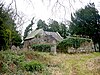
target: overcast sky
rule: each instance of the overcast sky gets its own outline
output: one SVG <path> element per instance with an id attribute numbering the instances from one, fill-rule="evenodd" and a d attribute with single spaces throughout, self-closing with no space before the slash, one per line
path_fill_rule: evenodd
<path id="1" fill-rule="evenodd" d="M 61 8 L 58 4 L 55 9 L 54 5 L 56 0 L 51 0 L 51 2 L 48 1 L 50 0 L 16 0 L 17 5 L 17 9 L 19 12 L 23 12 L 24 13 L 27 20 L 30 20 L 24 24 L 23 27 L 23 32 L 28 24 L 29 25 L 31 19 L 33 19 L 31 18 L 35 16 L 36 19 L 40 19 L 45 20 L 47 21 L 49 18 L 54 19 L 61 22 L 62 20 L 63 22 L 66 18 L 66 20 L 70 20 L 70 16 L 71 12 L 75 12 L 75 10 L 77 10 L 82 7 L 83 7 L 89 3 L 90 2 L 94 2 L 96 6 L 97 9 L 100 10 L 100 0 L 70 0 L 70 3 L 69 0 L 59 0 L 61 4 L 62 3 L 65 7 L 65 9 L 62 5 Z M 9 5 L 9 2 L 10 4 L 12 0 L 2 0 L 6 2 L 4 3 L 7 5 Z M 34 25 L 34 30 L 36 27 L 36 25 Z"/>

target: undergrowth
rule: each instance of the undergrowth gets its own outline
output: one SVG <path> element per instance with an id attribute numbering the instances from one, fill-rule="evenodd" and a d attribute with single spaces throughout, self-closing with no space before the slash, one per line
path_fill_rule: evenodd
<path id="1" fill-rule="evenodd" d="M 79 54 L 69 54 L 59 53 L 55 56 L 49 54 L 51 53 L 44 52 L 28 51 L 29 50 L 23 51 L 25 50 L 15 51 L 8 50 L 6 51 L 0 51 L 0 75 L 99 75 L 100 73 L 100 55 L 99 51 L 97 54 L 97 52 L 91 53 L 85 54 L 87 53 Z"/>

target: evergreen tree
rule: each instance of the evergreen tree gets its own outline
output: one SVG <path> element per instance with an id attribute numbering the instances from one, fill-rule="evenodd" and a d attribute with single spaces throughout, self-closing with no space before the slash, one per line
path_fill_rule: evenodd
<path id="1" fill-rule="evenodd" d="M 13 42 L 19 42 L 19 44 L 16 45 L 16 46 L 19 46 L 21 44 L 21 38 L 16 29 L 16 24 L 14 22 L 13 18 L 12 18 L 11 13 L 13 12 L 9 11 L 5 8 L 3 3 L 0 3 L 0 50 L 6 50 L 6 49 L 10 48 L 10 45 L 15 45 Z M 20 38 L 18 38 L 19 40 L 13 40 L 13 38 L 16 36 Z M 14 34 L 13 32 L 15 32 Z M 15 39 L 17 39 L 16 37 Z M 20 41 L 19 41 L 20 40 Z"/>
<path id="2" fill-rule="evenodd" d="M 86 8 L 82 8 L 75 12 L 73 16 L 72 14 L 71 17 L 72 22 L 70 24 L 69 29 L 71 33 L 71 34 L 75 34 L 84 36 L 88 36 L 93 40 L 94 44 L 98 43 L 99 45 L 99 52 L 100 50 L 100 16 L 98 11 L 95 7 L 95 4 L 94 3 L 90 3 L 86 6 L 84 7 Z"/>
<path id="3" fill-rule="evenodd" d="M 37 29 L 41 29 L 42 27 L 42 29 L 47 31 L 48 29 L 48 25 L 44 22 L 46 21 L 42 21 L 41 18 L 37 23 Z"/>

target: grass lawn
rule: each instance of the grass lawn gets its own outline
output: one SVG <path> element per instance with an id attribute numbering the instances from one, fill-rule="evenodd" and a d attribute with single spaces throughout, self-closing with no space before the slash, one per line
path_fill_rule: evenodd
<path id="1" fill-rule="evenodd" d="M 15 52 L 9 51 L 1 51 L 0 54 L 0 75 L 11 75 L 12 72 L 12 75 L 23 75 L 21 74 L 26 75 L 100 75 L 100 54 L 99 52 L 95 53 L 97 52 L 87 54 L 83 53 L 85 54 L 69 54 L 59 53 L 56 55 L 55 56 L 51 55 L 49 54 L 51 53 L 42 52 L 26 51 L 19 51 Z M 43 72 L 39 73 L 31 73 L 24 70 L 20 67 L 22 65 L 19 63 L 23 62 L 27 62 L 34 61 L 34 60 L 38 61 L 45 65 L 45 70 Z M 2 69 L 2 63 L 5 64 L 6 67 L 3 67 Z M 9 65 L 10 63 L 10 67 Z"/>

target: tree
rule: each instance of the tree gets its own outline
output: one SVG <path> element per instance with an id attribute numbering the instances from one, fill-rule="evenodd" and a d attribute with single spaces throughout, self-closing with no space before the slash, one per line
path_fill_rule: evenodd
<path id="1" fill-rule="evenodd" d="M 58 22 L 55 20 L 51 19 L 49 23 L 49 30 L 53 32 L 59 32 L 60 31 L 60 27 Z"/>
<path id="2" fill-rule="evenodd" d="M 25 30 L 24 35 L 24 40 L 32 30 L 32 27 L 34 23 L 33 20 L 34 20 L 34 16 L 31 21 L 31 24 L 28 25 Z"/>
<path id="3" fill-rule="evenodd" d="M 62 37 L 65 38 L 69 35 L 68 33 L 68 29 L 65 24 L 61 23 L 60 26 L 60 28 L 59 32 Z"/>
<path id="4" fill-rule="evenodd" d="M 37 29 L 41 29 L 42 28 L 44 30 L 48 30 L 48 25 L 44 22 L 46 21 L 42 21 L 41 18 L 37 23 Z"/>
<path id="5" fill-rule="evenodd" d="M 4 31 L 5 27 L 4 28 L 3 23 L 1 19 L 0 20 L 0 35 L 1 33 L 0 38 L 0 50 L 2 50 L 3 49 L 5 44 L 6 44 L 5 35 L 5 29 Z"/>
<path id="6" fill-rule="evenodd" d="M 21 40 L 21 35 L 17 33 L 19 32 L 17 31 L 13 31 L 12 34 L 11 40 L 11 44 L 16 46 L 16 47 L 21 45 L 22 39 Z"/>
<path id="7" fill-rule="evenodd" d="M 20 43 L 15 46 L 21 45 L 20 44 L 21 42 L 21 38 L 16 29 L 16 25 L 14 21 L 14 18 L 13 20 L 11 13 L 12 15 L 12 11 L 10 9 L 9 11 L 5 8 L 3 3 L 0 3 L 0 50 L 5 50 L 11 47 L 9 46 L 11 45 L 15 45 L 13 42 L 16 41 L 14 42 L 18 42 Z M 14 38 L 15 36 L 19 37 L 18 40 L 13 40 L 13 36 Z M 14 32 L 14 33 L 13 34 L 13 32 Z M 15 39 L 16 39 L 16 38 L 15 37 Z M 20 40 L 20 41 L 19 42 L 19 40 Z"/>
<path id="8" fill-rule="evenodd" d="M 57 32 L 64 38 L 66 38 L 68 34 L 68 31 L 66 25 L 62 23 L 58 23 L 56 20 L 50 19 L 49 20 L 48 26 L 45 22 L 46 21 L 42 21 L 41 18 L 37 23 L 37 28 L 35 29 L 41 29 L 41 28 L 46 31 Z"/>
<path id="9" fill-rule="evenodd" d="M 49 20 L 49 24 L 48 25 L 44 22 L 46 21 L 42 21 L 41 18 L 37 23 L 37 28 L 35 29 L 41 29 L 41 28 L 45 31 L 57 32 L 64 38 L 66 38 L 68 34 L 68 33 L 67 30 L 68 32 L 66 25 L 62 23 L 59 23 L 55 20 L 51 19 Z"/>
<path id="10" fill-rule="evenodd" d="M 94 3 L 90 3 L 86 6 L 84 7 L 86 8 L 82 8 L 75 12 L 73 16 L 71 13 L 71 18 L 72 22 L 70 24 L 69 29 L 71 33 L 71 34 L 75 34 L 85 36 L 83 35 L 88 36 L 91 38 L 92 38 L 92 39 L 95 45 L 97 42 L 99 45 L 99 52 L 100 50 L 100 39 L 99 41 L 100 35 L 99 37 L 100 33 L 99 35 L 100 29 L 100 16 L 97 9 L 95 8 L 95 4 Z"/>
<path id="11" fill-rule="evenodd" d="M 64 38 L 66 38 L 68 35 L 68 30 L 65 24 L 63 23 L 59 23 L 56 21 L 52 19 L 51 18 L 49 25 L 49 29 L 48 27 L 49 30 L 47 31 L 57 32 Z"/>

